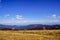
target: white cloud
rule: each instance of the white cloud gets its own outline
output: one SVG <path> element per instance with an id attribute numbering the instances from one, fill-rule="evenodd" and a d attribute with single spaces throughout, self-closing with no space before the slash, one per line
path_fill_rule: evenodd
<path id="1" fill-rule="evenodd" d="M 60 20 L 50 20 L 49 23 L 52 24 L 60 24 Z"/>
<path id="2" fill-rule="evenodd" d="M 9 17 L 11 15 L 9 14 L 5 14 L 4 17 Z"/>
<path id="3" fill-rule="evenodd" d="M 57 15 L 56 14 L 52 14 L 51 17 L 53 18 L 57 18 Z"/>
<path id="4" fill-rule="evenodd" d="M 16 15 L 16 19 L 19 20 L 23 19 L 23 16 L 21 15 Z"/>
<path id="5" fill-rule="evenodd" d="M 20 20 L 12 19 L 14 20 L 10 19 L 12 20 L 5 20 L 0 22 L 0 23 L 5 24 L 15 25 L 18 24 L 16 25 L 21 24 L 43 24 L 52 23 L 56 23 L 60 22 L 59 20 Z"/>
<path id="6" fill-rule="evenodd" d="M 25 22 L 23 20 L 23 16 L 19 15 L 14 15 L 16 16 L 9 19 L 2 20 L 0 23 L 3 24 L 24 24 Z M 10 15 L 11 14 L 7 14 L 3 16 L 6 18 L 10 16 Z"/>
<path id="7" fill-rule="evenodd" d="M 26 20 L 26 18 L 25 18 L 21 15 L 15 15 L 15 17 L 10 19 L 11 20 L 7 19 L 0 22 L 0 23 L 5 24 L 42 24 L 51 23 L 55 23 L 60 22 L 60 21 L 55 19 L 51 20 Z M 52 15 L 47 17 L 55 18 L 60 17 L 60 16 L 58 16 L 55 14 Z M 6 13 L 5 17 L 9 17 L 11 15 L 7 14 Z"/>
<path id="8" fill-rule="evenodd" d="M 14 20 L 10 19 L 12 20 L 4 20 L 1 22 L 0 23 L 5 24 L 9 24 L 13 25 L 18 24 L 38 24 L 43 22 L 44 21 L 36 20 L 18 20 L 12 19 Z"/>
<path id="9" fill-rule="evenodd" d="M 56 18 L 60 18 L 60 16 L 56 15 L 57 14 L 53 14 L 50 16 L 46 16 L 48 17 L 56 19 Z"/>
<path id="10" fill-rule="evenodd" d="M 50 20 L 50 23 L 56 22 L 55 23 L 60 21 L 58 20 Z"/>
<path id="11" fill-rule="evenodd" d="M 57 17 L 60 18 L 60 16 Z"/>

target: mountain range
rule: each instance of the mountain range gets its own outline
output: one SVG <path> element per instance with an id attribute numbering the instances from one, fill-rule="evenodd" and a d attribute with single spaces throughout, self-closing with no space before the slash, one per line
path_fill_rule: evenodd
<path id="1" fill-rule="evenodd" d="M 24 25 L 25 26 L 21 25 L 23 26 L 17 25 L 8 25 L 0 24 L 0 29 L 3 30 L 45 30 L 45 29 L 49 30 L 53 29 L 52 30 L 56 29 L 60 29 L 60 24 L 52 25 L 46 25 L 40 24 L 36 24 Z"/>

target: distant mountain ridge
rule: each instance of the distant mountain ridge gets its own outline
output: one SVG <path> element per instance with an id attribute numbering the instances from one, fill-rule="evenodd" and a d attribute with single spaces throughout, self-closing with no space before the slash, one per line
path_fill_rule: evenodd
<path id="1" fill-rule="evenodd" d="M 13 25 L 6 25 L 0 24 L 0 29 L 2 30 L 6 29 L 4 30 L 9 30 L 7 29 L 12 30 L 41 30 L 48 29 L 46 30 L 50 29 L 48 30 L 55 29 L 60 29 L 60 24 L 53 25 L 49 25 L 37 24 L 32 24 L 23 26 Z"/>

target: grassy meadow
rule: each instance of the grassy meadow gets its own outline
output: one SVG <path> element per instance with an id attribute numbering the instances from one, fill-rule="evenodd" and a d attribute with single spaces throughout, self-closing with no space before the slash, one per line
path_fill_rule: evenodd
<path id="1" fill-rule="evenodd" d="M 60 30 L 17 30 L 19 31 L 13 30 L 0 30 L 0 40 L 60 40 Z"/>

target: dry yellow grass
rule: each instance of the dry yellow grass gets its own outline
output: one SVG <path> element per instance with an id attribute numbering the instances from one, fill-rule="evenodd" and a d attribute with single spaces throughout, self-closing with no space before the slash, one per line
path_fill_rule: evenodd
<path id="1" fill-rule="evenodd" d="M 0 40 L 60 40 L 60 30 L 21 30 L 17 31 L 11 30 L 6 30 L 4 31 L 0 30 Z"/>

